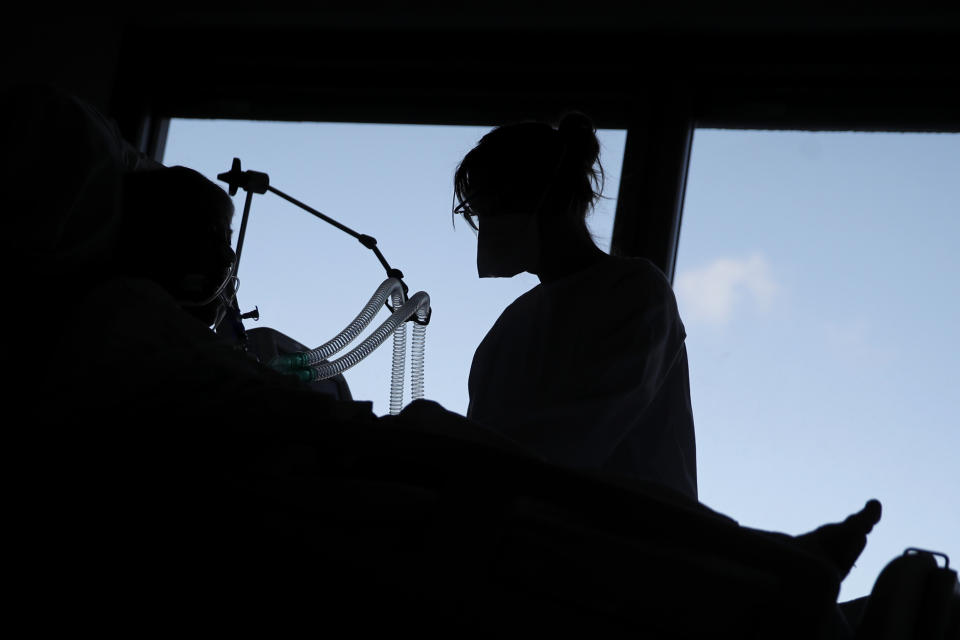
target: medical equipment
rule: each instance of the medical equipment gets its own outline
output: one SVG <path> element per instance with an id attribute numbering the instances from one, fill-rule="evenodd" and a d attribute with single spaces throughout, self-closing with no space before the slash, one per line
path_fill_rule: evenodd
<path id="1" fill-rule="evenodd" d="M 420 291 L 408 297 L 408 288 L 399 269 L 392 268 L 379 249 L 375 238 L 357 232 L 271 186 L 268 174 L 242 169 L 240 159 L 234 157 L 230 171 L 217 175 L 218 179 L 229 184 L 229 194 L 233 197 L 242 187 L 246 195 L 235 259 L 229 280 L 235 282 L 241 256 L 253 195 L 271 192 L 352 236 L 373 252 L 386 271 L 387 277 L 353 321 L 331 340 L 312 350 L 278 355 L 265 364 L 281 372 L 296 376 L 305 382 L 317 382 L 337 376 L 362 361 L 392 335 L 393 343 L 389 413 L 396 416 L 402 408 L 407 336 L 406 321 L 414 322 L 411 350 L 411 395 L 413 400 L 422 399 L 424 392 L 425 329 L 431 318 L 430 298 L 426 292 Z M 373 320 L 382 304 L 391 311 L 391 315 L 359 345 L 335 360 L 328 361 L 329 357 L 346 348 Z M 229 299 L 235 326 L 237 319 L 249 314 L 240 314 L 233 294 Z"/>
<path id="2" fill-rule="evenodd" d="M 857 637 L 872 640 L 883 640 L 897 638 L 934 638 L 947 639 L 960 637 L 960 583 L 957 572 L 950 568 L 948 556 L 944 553 L 910 547 L 902 555 L 890 561 L 879 574 L 869 597 L 855 603 L 860 610 L 851 622 Z M 938 559 L 943 560 L 943 567 L 939 564 Z"/>
<path id="3" fill-rule="evenodd" d="M 212 325 L 215 331 L 226 316 L 227 311 L 234 301 L 238 283 L 235 273 L 235 262 L 231 262 L 225 273 L 224 279 L 219 283 L 211 294 L 199 300 L 177 300 L 178 304 L 183 307 L 204 307 L 218 301 L 215 319 Z M 249 314 L 243 314 L 253 318 L 254 311 Z"/>

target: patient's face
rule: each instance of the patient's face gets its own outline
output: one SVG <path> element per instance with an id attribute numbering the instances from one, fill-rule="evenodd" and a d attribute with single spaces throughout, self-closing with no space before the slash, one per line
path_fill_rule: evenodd
<path id="1" fill-rule="evenodd" d="M 167 259 L 170 276 L 166 284 L 170 292 L 190 314 L 200 319 L 208 326 L 213 323 L 221 300 L 217 298 L 206 304 L 198 306 L 197 304 L 214 296 L 222 287 L 228 294 L 232 292 L 230 283 L 225 284 L 232 272 L 236 256 L 229 243 L 229 229 L 225 230 L 212 225 L 205 229 L 197 231 L 196 235 L 184 240 L 175 250 L 168 253 Z"/>

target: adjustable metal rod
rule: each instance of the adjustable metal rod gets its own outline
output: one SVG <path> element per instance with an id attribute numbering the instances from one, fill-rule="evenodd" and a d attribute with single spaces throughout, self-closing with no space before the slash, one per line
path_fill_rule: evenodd
<path id="1" fill-rule="evenodd" d="M 272 192 L 332 225 L 349 234 L 359 240 L 362 235 L 311 207 L 303 203 L 275 188 L 268 185 L 267 190 Z"/>
<path id="2" fill-rule="evenodd" d="M 409 291 L 406 284 L 402 282 L 403 274 L 400 270 L 392 268 L 383 255 L 377 246 L 377 240 L 371 236 L 359 233 L 342 224 L 317 210 L 271 186 L 267 186 L 266 189 L 275 194 L 341 230 L 357 239 L 364 246 L 373 251 L 375 255 L 387 273 L 388 277 L 395 277 L 401 280 L 405 294 Z"/>
<path id="3" fill-rule="evenodd" d="M 247 193 L 236 254 L 234 276 L 238 268 L 253 194 L 269 191 L 319 218 L 355 238 L 364 246 L 372 251 L 385 270 L 388 277 L 399 278 L 405 295 L 410 291 L 403 279 L 402 271 L 391 267 L 377 246 L 377 240 L 371 236 L 359 233 L 300 201 L 269 185 L 269 177 L 266 173 L 251 171 L 242 171 L 240 159 L 234 158 L 230 171 L 217 175 L 218 179 L 228 183 L 230 196 L 235 195 L 240 188 L 244 189 Z"/>
<path id="4" fill-rule="evenodd" d="M 371 248 L 383 267 L 385 268 L 389 277 L 397 277 L 398 279 L 402 279 L 403 275 L 399 270 L 391 268 L 387 262 L 385 258 L 377 247 L 373 246 Z M 398 275 L 392 275 L 394 274 L 400 274 Z"/>
<path id="5" fill-rule="evenodd" d="M 236 257 L 234 262 L 233 275 L 236 276 L 238 271 L 249 215 L 252 201 L 253 193 L 252 191 L 247 191 L 245 201 L 236 251 Z"/>

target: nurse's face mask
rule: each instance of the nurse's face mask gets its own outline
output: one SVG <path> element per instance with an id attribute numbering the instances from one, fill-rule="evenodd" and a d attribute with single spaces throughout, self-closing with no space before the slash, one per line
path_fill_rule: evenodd
<path id="1" fill-rule="evenodd" d="M 503 207 L 496 197 L 492 198 L 481 192 L 471 197 L 469 203 L 462 203 L 457 209 L 478 236 L 477 267 L 479 277 L 512 277 L 526 271 L 531 271 L 539 262 L 539 237 L 535 214 L 531 212 Z"/>
<path id="2" fill-rule="evenodd" d="M 539 260 L 539 236 L 535 216 L 531 214 L 515 213 L 496 215 L 485 215 L 478 224 L 477 268 L 479 277 L 512 277 L 526 271 L 534 270 Z"/>

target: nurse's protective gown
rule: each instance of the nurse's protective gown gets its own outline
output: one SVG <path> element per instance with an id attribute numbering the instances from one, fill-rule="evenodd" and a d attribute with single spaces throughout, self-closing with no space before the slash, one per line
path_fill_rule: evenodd
<path id="1" fill-rule="evenodd" d="M 476 350 L 469 378 L 468 418 L 515 440 L 553 464 L 653 481 L 697 500 L 695 441 L 684 330 L 670 283 L 654 264 L 643 258 L 608 257 L 580 272 L 534 287 L 507 307 Z"/>

